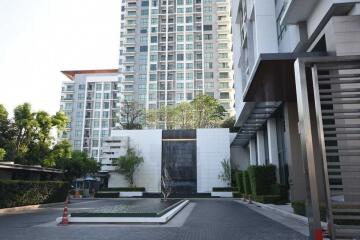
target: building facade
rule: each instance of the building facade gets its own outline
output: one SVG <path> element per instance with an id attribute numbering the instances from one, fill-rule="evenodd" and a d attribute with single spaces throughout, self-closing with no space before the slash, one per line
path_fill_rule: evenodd
<path id="1" fill-rule="evenodd" d="M 154 109 L 164 106 L 172 106 L 183 101 L 189 101 L 199 94 L 207 94 L 218 99 L 230 114 L 234 114 L 234 101 L 233 78 L 231 51 L 231 31 L 230 0 L 172 0 L 168 1 L 162 0 L 124 0 L 121 6 L 121 26 L 120 57 L 119 62 L 121 89 L 125 101 L 137 101 L 146 109 Z"/>
<path id="2" fill-rule="evenodd" d="M 357 60 L 360 53 L 360 3 L 356 1 L 316 0 L 305 1 L 297 0 L 241 0 L 232 2 L 233 55 L 236 96 L 236 126 L 240 128 L 232 144 L 233 152 L 240 156 L 238 165 L 244 169 L 249 165 L 273 164 L 277 166 L 278 182 L 289 185 L 290 200 L 305 200 L 310 191 L 311 206 L 316 210 L 319 201 L 328 201 L 328 211 L 332 213 L 332 207 L 342 204 L 347 208 L 360 196 L 354 193 L 359 191 L 359 181 L 355 176 L 359 171 L 349 173 L 344 166 L 357 169 L 356 157 L 359 144 L 357 135 L 348 135 L 357 133 L 359 117 L 354 115 L 358 111 L 360 103 L 356 92 L 359 86 Z M 332 237 L 354 236 L 351 228 L 347 227 L 347 234 L 338 224 L 336 232 L 329 228 Z M 332 224 L 342 218 L 341 213 L 329 218 Z M 315 230 L 320 224 L 318 212 L 314 212 L 314 222 L 319 225 L 310 230 Z"/>
<path id="3" fill-rule="evenodd" d="M 101 143 L 103 138 L 110 136 L 110 129 L 119 125 L 117 125 L 120 108 L 120 95 L 118 79 L 118 69 L 110 69 L 108 70 L 92 70 L 70 71 L 62 71 L 71 81 L 63 81 L 62 88 L 60 108 L 69 118 L 69 122 L 63 134 L 60 138 L 69 140 L 75 150 L 87 151 L 88 155 L 101 162 L 102 156 Z"/>

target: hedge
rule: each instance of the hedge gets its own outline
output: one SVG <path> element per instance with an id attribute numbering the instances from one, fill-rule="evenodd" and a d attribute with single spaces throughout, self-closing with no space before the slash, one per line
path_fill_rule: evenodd
<path id="1" fill-rule="evenodd" d="M 213 190 L 211 191 L 216 192 L 236 192 L 237 190 L 237 188 L 233 187 L 213 187 Z"/>
<path id="2" fill-rule="evenodd" d="M 109 192 L 113 191 L 122 192 L 145 192 L 145 188 L 143 187 L 122 187 L 118 188 L 102 188 L 101 191 L 105 191 Z"/>
<path id="3" fill-rule="evenodd" d="M 69 186 L 68 182 L 54 181 L 33 181 L 11 180 L 0 180 L 0 208 L 6 208 L 38 204 L 60 202 L 65 201 L 67 196 L 68 196 Z"/>
<path id="4" fill-rule="evenodd" d="M 251 194 L 252 191 L 250 182 L 249 175 L 247 170 L 243 171 L 243 179 L 244 193 L 247 195 Z"/>
<path id="5" fill-rule="evenodd" d="M 277 183 L 276 182 L 276 167 L 273 165 L 267 165 L 263 166 L 250 166 L 247 171 L 248 171 L 249 178 L 251 186 L 252 194 L 254 197 L 260 195 L 271 195 L 273 190 L 272 186 Z"/>
<path id="6" fill-rule="evenodd" d="M 307 216 L 306 211 L 306 206 L 305 201 L 294 201 L 290 203 L 293 209 L 295 214 L 301 215 L 303 216 Z M 326 207 L 325 203 L 320 203 L 320 217 L 322 221 L 326 221 Z"/>
<path id="7" fill-rule="evenodd" d="M 240 193 L 244 193 L 243 175 L 243 172 L 241 171 L 237 171 L 235 176 L 237 191 Z"/>
<path id="8" fill-rule="evenodd" d="M 282 203 L 281 196 L 279 195 L 258 195 L 254 197 L 254 199 L 256 202 L 265 203 L 263 204 L 274 203 Z"/>
<path id="9" fill-rule="evenodd" d="M 119 192 L 111 191 L 113 192 L 96 192 L 94 196 L 96 198 L 119 198 Z"/>

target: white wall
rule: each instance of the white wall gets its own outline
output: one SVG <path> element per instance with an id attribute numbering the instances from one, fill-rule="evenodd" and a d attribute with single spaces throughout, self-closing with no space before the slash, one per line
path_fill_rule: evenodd
<path id="1" fill-rule="evenodd" d="M 221 161 L 224 159 L 230 159 L 230 140 L 229 129 L 221 128 L 223 129 L 197 129 L 197 191 L 200 193 L 211 192 L 213 187 L 225 187 L 227 183 L 225 183 L 218 178 L 218 176 L 222 171 Z"/>
<path id="2" fill-rule="evenodd" d="M 130 144 L 128 145 L 138 151 L 140 155 L 144 158 L 144 162 L 140 165 L 134 177 L 135 182 L 136 186 L 141 187 L 145 187 L 147 192 L 160 192 L 161 168 L 162 140 L 162 130 L 112 130 L 111 136 L 118 136 L 129 137 Z M 109 179 L 109 187 L 120 187 L 127 186 L 127 182 L 124 181 L 123 177 L 116 173 L 112 173 Z"/>

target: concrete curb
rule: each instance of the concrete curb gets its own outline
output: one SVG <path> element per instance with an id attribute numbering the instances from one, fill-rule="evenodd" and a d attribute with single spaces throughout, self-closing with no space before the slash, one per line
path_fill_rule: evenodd
<path id="1" fill-rule="evenodd" d="M 20 207 L 6 208 L 0 209 L 0 214 L 16 213 L 25 211 L 29 210 L 33 210 L 41 208 L 47 208 L 57 206 L 63 206 L 64 204 L 64 202 L 59 202 L 55 203 L 41 204 L 36 205 L 18 206 Z"/>
<path id="2" fill-rule="evenodd" d="M 253 201 L 252 200 L 252 204 L 253 204 L 264 209 L 267 209 L 278 213 L 286 217 L 289 217 L 297 220 L 304 223 L 304 224 L 308 224 L 308 218 L 297 214 L 288 212 L 284 210 L 265 204 Z M 242 198 L 242 200 L 236 200 L 234 201 L 244 205 L 248 205 L 249 204 L 248 202 L 244 202 Z M 327 227 L 327 223 L 325 222 L 321 222 L 322 227 L 326 228 Z"/>

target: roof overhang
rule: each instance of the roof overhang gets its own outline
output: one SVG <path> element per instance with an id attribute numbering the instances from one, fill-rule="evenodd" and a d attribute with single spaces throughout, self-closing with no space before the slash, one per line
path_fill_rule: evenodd
<path id="1" fill-rule="evenodd" d="M 56 173 L 61 174 L 64 172 L 60 169 L 48 168 L 36 166 L 27 165 L 17 164 L 12 164 L 0 163 L 0 169 L 15 170 L 19 170 L 37 172 L 52 173 Z"/>
<path id="2" fill-rule="evenodd" d="M 243 102 L 266 102 L 289 101 L 296 101 L 295 77 L 294 72 L 294 63 L 297 58 L 303 57 L 323 56 L 327 54 L 313 52 L 315 53 L 276 53 L 260 54 L 254 67 L 251 75 L 245 89 L 243 96 Z"/>
<path id="3" fill-rule="evenodd" d="M 75 76 L 75 75 L 80 74 L 100 74 L 113 73 L 117 73 L 120 71 L 117 69 L 98 69 L 96 70 L 71 70 L 61 71 L 64 75 L 68 77 L 69 79 L 74 80 Z"/>
<path id="4" fill-rule="evenodd" d="M 281 104 L 281 102 L 263 102 L 253 103 L 253 102 L 247 105 L 249 106 L 244 106 L 244 111 L 242 111 L 243 115 L 240 115 L 238 120 L 236 124 L 241 127 L 231 144 L 232 147 L 241 146 L 246 145 L 249 141 L 256 133 L 266 123 L 267 119 L 271 117 Z"/>

